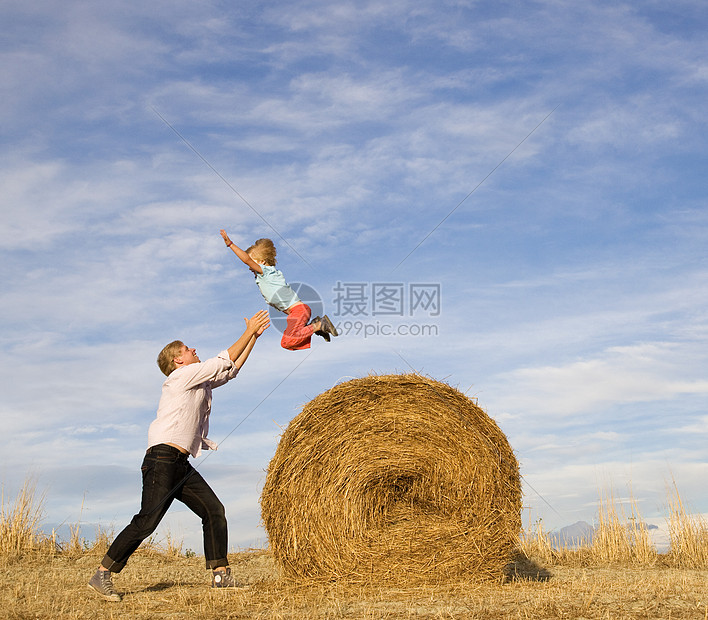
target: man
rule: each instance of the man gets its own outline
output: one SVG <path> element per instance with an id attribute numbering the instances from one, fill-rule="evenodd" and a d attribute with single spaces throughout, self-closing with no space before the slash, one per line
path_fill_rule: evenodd
<path id="1" fill-rule="evenodd" d="M 122 598 L 114 589 L 110 573 L 119 573 L 142 541 L 153 533 L 174 499 L 178 499 L 202 519 L 206 566 L 213 571 L 212 588 L 231 588 L 240 586 L 231 575 L 227 557 L 227 525 L 224 506 L 203 478 L 189 463 L 188 456 L 198 457 L 203 449 L 217 449 L 216 443 L 207 438 L 213 388 L 223 385 L 234 377 L 246 361 L 257 339 L 269 325 L 268 312 L 263 310 L 246 320 L 246 328 L 242 336 L 230 347 L 213 358 L 201 362 L 194 348 L 189 348 L 180 341 L 175 341 L 166 346 L 158 356 L 158 365 L 167 378 L 164 383 L 156 417 L 148 430 L 148 449 L 142 464 L 142 496 L 140 510 L 114 540 L 88 586 L 108 600 L 118 602 Z"/>

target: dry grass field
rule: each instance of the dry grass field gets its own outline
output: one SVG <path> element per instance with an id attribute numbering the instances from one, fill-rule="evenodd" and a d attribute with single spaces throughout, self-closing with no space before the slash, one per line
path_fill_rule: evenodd
<path id="1" fill-rule="evenodd" d="M 495 583 L 459 582 L 407 588 L 405 584 L 337 584 L 297 583 L 279 580 L 271 557 L 264 551 L 245 552 L 230 555 L 234 573 L 249 585 L 235 592 L 212 592 L 208 575 L 201 558 L 180 556 L 157 551 L 140 551 L 114 582 L 125 598 L 119 603 L 107 603 L 85 586 L 100 560 L 102 552 L 95 550 L 78 555 L 30 553 L 15 558 L 4 554 L 0 560 L 0 615 L 4 618 L 65 618 L 69 619 L 130 618 L 145 620 L 160 618 L 229 618 L 300 619 L 367 618 L 371 619 L 426 618 L 514 619 L 519 618 L 607 618 L 708 619 L 708 569 L 674 568 L 660 561 L 655 566 L 590 566 L 558 564 L 540 567 L 526 560 L 516 575 Z"/>
<path id="2" fill-rule="evenodd" d="M 672 552 L 658 555 L 648 543 L 642 526 L 631 527 L 612 504 L 601 504 L 600 532 L 592 545 L 572 550 L 552 548 L 547 536 L 542 531 L 524 532 L 517 556 L 498 580 L 478 582 L 473 579 L 414 586 L 403 583 L 326 583 L 291 581 L 281 578 L 270 553 L 260 550 L 230 554 L 233 572 L 248 586 L 232 592 L 212 592 L 203 557 L 185 554 L 171 541 L 161 548 L 151 544 L 140 549 L 113 582 L 125 598 L 119 603 L 105 602 L 85 585 L 101 559 L 110 538 L 99 531 L 94 542 L 74 538 L 63 546 L 38 534 L 41 509 L 29 488 L 10 504 L 3 503 L 0 525 L 0 617 L 11 619 L 182 618 L 197 619 L 223 618 L 304 619 L 365 618 L 371 619 L 426 618 L 513 619 L 517 618 L 708 619 L 708 530 L 705 523 L 688 518 L 677 496 L 669 518 Z"/>

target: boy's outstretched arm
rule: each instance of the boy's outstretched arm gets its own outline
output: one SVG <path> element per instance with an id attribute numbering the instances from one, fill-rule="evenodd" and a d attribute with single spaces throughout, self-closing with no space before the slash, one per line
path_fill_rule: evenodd
<path id="1" fill-rule="evenodd" d="M 231 241 L 224 229 L 220 229 L 220 233 L 227 247 L 229 247 L 244 264 L 257 273 L 262 274 L 264 269 L 257 263 L 243 250 Z"/>

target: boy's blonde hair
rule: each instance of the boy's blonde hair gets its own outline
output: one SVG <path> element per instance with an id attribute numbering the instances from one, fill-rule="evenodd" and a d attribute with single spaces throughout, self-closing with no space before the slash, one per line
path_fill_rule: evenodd
<path id="1" fill-rule="evenodd" d="M 167 376 L 168 376 L 176 369 L 175 358 L 179 356 L 184 345 L 183 341 L 175 340 L 164 347 L 157 358 L 157 363 L 161 371 Z"/>
<path id="2" fill-rule="evenodd" d="M 271 239 L 263 238 L 258 240 L 251 246 L 244 251 L 256 261 L 260 261 L 267 265 L 272 266 L 276 266 L 276 249 Z"/>

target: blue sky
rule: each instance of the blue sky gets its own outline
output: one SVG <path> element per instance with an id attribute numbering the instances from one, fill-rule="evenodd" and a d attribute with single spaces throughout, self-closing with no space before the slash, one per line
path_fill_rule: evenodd
<path id="1" fill-rule="evenodd" d="M 524 475 L 524 521 L 542 519 L 548 529 L 595 518 L 599 493 L 613 488 L 620 499 L 632 494 L 645 518 L 663 521 L 672 479 L 691 511 L 708 513 L 705 482 L 708 471 L 708 236 L 707 179 L 708 15 L 699 1 L 653 2 L 305 2 L 238 5 L 221 2 L 10 2 L 0 5 L 1 256 L 2 410 L 6 436 L 0 474 L 6 498 L 30 476 L 45 495 L 46 522 L 99 524 L 119 531 L 139 507 L 139 466 L 163 381 L 154 359 L 164 344 L 179 337 L 205 359 L 230 345 L 241 334 L 244 317 L 265 306 L 248 272 L 224 246 L 218 231 L 223 227 L 243 246 L 264 235 L 274 239 L 285 276 L 315 289 L 343 334 L 329 345 L 318 339 L 308 353 L 283 351 L 275 328 L 265 334 L 238 379 L 215 392 L 210 436 L 222 445 L 197 465 L 227 505 L 232 547 L 262 544 L 258 497 L 280 433 L 308 400 L 346 378 L 415 370 L 449 383 L 478 400 L 508 436 Z M 201 553 L 198 519 L 176 504 L 161 530 Z M 373 290 L 383 284 L 402 286 L 401 315 L 377 312 Z M 423 306 L 410 313 L 410 286 L 439 286 L 439 313 Z M 364 292 L 358 316 L 347 312 L 336 290 Z"/>

